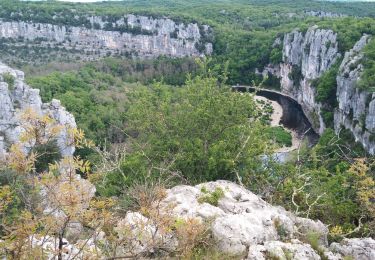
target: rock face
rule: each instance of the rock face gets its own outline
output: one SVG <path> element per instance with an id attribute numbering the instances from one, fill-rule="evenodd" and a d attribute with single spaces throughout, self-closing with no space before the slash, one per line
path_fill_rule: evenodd
<path id="1" fill-rule="evenodd" d="M 282 92 L 291 96 L 297 100 L 301 105 L 306 115 L 309 119 L 315 131 L 321 133 L 324 131 L 325 127 L 322 117 L 320 115 L 322 105 L 316 101 L 316 90 L 311 86 L 311 81 L 318 78 L 334 64 L 340 57 L 338 50 L 337 34 L 331 30 L 319 29 L 315 26 L 308 29 L 305 34 L 297 30 L 285 35 L 283 43 L 283 61 L 280 65 L 281 88 Z"/>
<path id="2" fill-rule="evenodd" d="M 304 11 L 305 15 L 310 16 L 312 16 L 322 18 L 337 18 L 348 17 L 348 15 L 337 13 L 321 11 Z"/>
<path id="3" fill-rule="evenodd" d="M 289 243 L 285 243 L 278 241 L 270 241 L 263 244 L 265 245 L 258 245 L 250 247 L 248 257 L 247 259 L 252 260 L 256 260 L 277 259 L 301 259 L 318 260 L 322 259 L 320 257 L 313 249 L 310 245 L 302 243 L 297 240 L 293 240 Z"/>
<path id="4" fill-rule="evenodd" d="M 212 52 L 212 43 L 208 42 L 208 37 L 211 33 L 211 29 L 207 26 L 199 26 L 195 23 L 186 24 L 182 23 L 177 23 L 170 19 L 166 18 L 157 18 L 128 14 L 115 21 L 105 21 L 104 18 L 96 16 L 85 18 L 89 20 L 89 25 L 79 27 L 75 26 L 49 24 L 45 23 L 36 23 L 21 21 L 0 21 L 0 38 L 5 41 L 10 39 L 25 48 L 35 46 L 47 49 L 52 52 L 55 50 L 65 50 L 83 55 L 78 56 L 83 59 L 91 59 L 104 56 L 112 55 L 129 56 L 152 57 L 163 55 L 176 57 L 210 55 Z"/>
<path id="5" fill-rule="evenodd" d="M 356 140 L 362 144 L 366 150 L 373 154 L 375 153 L 375 98 L 374 94 L 367 91 L 359 89 L 357 86 L 363 67 L 360 63 L 363 57 L 362 50 L 369 41 L 371 37 L 368 35 L 364 35 L 349 52 L 346 52 L 337 76 L 337 93 L 338 107 L 335 112 L 335 118 L 334 123 L 337 134 L 343 126 L 344 127 L 352 132 Z"/>
<path id="6" fill-rule="evenodd" d="M 311 82 L 320 77 L 334 64 L 340 59 L 341 55 L 338 50 L 337 34 L 330 30 L 319 29 L 315 26 L 309 29 L 305 34 L 297 30 L 285 35 L 283 43 L 283 61 L 279 66 L 271 65 L 264 69 L 263 73 L 270 73 L 280 78 L 282 92 L 294 98 L 302 107 L 306 115 L 316 132 L 322 134 L 325 129 L 325 125 L 321 113 L 323 105 L 316 100 L 317 95 L 316 89 Z M 363 67 L 361 61 L 364 55 L 362 50 L 371 39 L 370 35 L 364 35 L 355 45 L 350 51 L 346 52 L 340 65 L 336 80 L 337 82 L 337 90 L 336 94 L 338 105 L 334 112 L 334 125 L 337 135 L 343 127 L 351 132 L 356 140 L 371 154 L 375 154 L 375 95 L 371 92 L 358 88 L 358 82 L 363 71 Z M 280 44 L 280 39 L 276 39 L 275 44 Z"/>
<path id="7" fill-rule="evenodd" d="M 307 241 L 306 237 L 311 233 L 318 234 L 320 247 L 329 260 L 341 259 L 345 256 L 352 256 L 356 259 L 371 260 L 375 253 L 374 240 L 369 238 L 365 239 L 354 239 L 344 240 L 341 244 L 335 243 L 328 247 L 327 237 L 328 231 L 327 227 L 321 222 L 299 217 L 281 207 L 273 206 L 264 201 L 248 190 L 238 185 L 228 181 L 216 181 L 193 186 L 177 186 L 166 191 L 166 196 L 160 203 L 162 212 L 173 215 L 178 219 L 196 219 L 209 226 L 218 251 L 227 254 L 241 256 L 245 259 L 259 260 L 266 259 L 307 259 L 316 260 L 321 259 L 319 253 L 314 250 L 311 245 L 303 241 Z M 119 230 L 125 230 L 127 225 L 138 239 L 133 246 L 138 254 L 151 247 L 150 243 L 155 243 L 155 238 L 158 242 L 173 251 L 173 247 L 178 245 L 172 234 L 162 241 L 162 237 L 150 220 L 139 213 L 128 212 L 126 216 L 118 225 Z M 206 202 L 205 198 L 220 190 L 222 194 L 217 201 Z M 154 239 L 147 239 L 151 235 Z"/>
<path id="8" fill-rule="evenodd" d="M 216 181 L 193 186 L 177 186 L 166 191 L 166 197 L 157 203 L 158 207 L 157 216 L 159 220 L 155 222 L 151 216 L 147 217 L 138 212 L 129 212 L 115 224 L 115 230 L 122 244 L 116 247 L 117 255 L 146 256 L 158 255 L 155 250 L 162 248 L 166 252 L 175 252 L 179 245 L 180 240 L 176 237 L 173 228 L 163 229 L 155 223 L 169 223 L 170 216 L 176 223 L 182 219 L 197 221 L 188 223 L 203 224 L 211 231 L 213 243 L 219 252 L 238 258 L 255 260 L 278 259 L 290 259 L 299 260 L 303 259 L 318 260 L 324 255 L 325 259 L 334 260 L 342 260 L 346 257 L 352 257 L 357 260 L 374 260 L 375 248 L 375 242 L 372 238 L 358 239 L 346 239 L 339 243 L 332 243 L 328 248 L 327 239 L 328 229 L 322 222 L 309 219 L 298 217 L 282 208 L 270 205 L 251 192 L 240 186 L 227 181 Z M 87 242 L 79 240 L 75 243 L 64 245 L 66 253 L 63 259 L 70 259 L 72 255 L 77 254 L 77 248 L 82 248 L 81 253 L 89 259 L 97 259 L 89 254 L 96 253 L 90 249 L 100 250 L 100 246 L 106 243 L 106 238 L 104 233 L 98 230 L 96 236 Z M 318 253 L 307 241 L 306 236 L 312 233 L 318 234 L 320 248 Z M 47 245 L 52 252 L 45 251 L 51 256 L 56 250 L 56 242 L 54 238 L 48 236 Z M 219 190 L 222 192 L 217 201 L 213 200 L 208 203 L 203 198 L 211 195 Z M 39 239 L 34 243 L 40 243 Z"/>
<path id="9" fill-rule="evenodd" d="M 76 128 L 75 118 L 63 108 L 58 100 L 52 100 L 52 102 L 43 104 L 39 94 L 39 90 L 30 88 L 24 81 L 24 72 L 15 70 L 0 62 L 0 158 L 2 158 L 11 144 L 20 143 L 21 136 L 25 131 L 25 126 L 22 117 L 25 111 L 29 111 L 37 116 L 48 116 L 54 121 L 53 125 L 59 125 L 59 130 L 55 137 L 58 146 L 63 157 L 72 156 L 75 150 L 72 144 L 71 134 L 69 133 L 70 129 Z M 28 148 L 27 144 L 22 144 L 26 152 Z"/>
<path id="10" fill-rule="evenodd" d="M 356 238 L 352 239 L 345 239 L 340 243 L 332 243 L 330 247 L 330 251 L 346 256 L 351 256 L 354 258 L 352 259 L 361 260 L 366 260 L 375 259 L 375 240 L 374 240 L 370 238 L 361 239 Z"/>
<path id="11" fill-rule="evenodd" d="M 199 185 L 194 187 L 188 186 L 178 186 L 168 190 L 167 197 L 162 201 L 166 205 L 174 205 L 175 207 L 173 211 L 175 215 L 181 218 L 197 218 L 207 222 L 212 221 L 211 227 L 214 240 L 215 240 L 220 251 L 236 255 L 245 255 L 249 252 L 249 247 L 265 243 L 269 241 L 287 240 L 295 238 L 303 238 L 299 233 L 306 234 L 310 232 L 315 232 L 320 234 L 321 242 L 324 246 L 327 242 L 327 237 L 328 230 L 322 223 L 298 217 L 280 207 L 275 207 L 267 203 L 254 194 L 242 187 L 227 181 L 217 181 Z M 217 206 L 206 203 L 202 203 L 201 198 L 218 190 L 219 189 L 225 193 L 219 201 Z"/>

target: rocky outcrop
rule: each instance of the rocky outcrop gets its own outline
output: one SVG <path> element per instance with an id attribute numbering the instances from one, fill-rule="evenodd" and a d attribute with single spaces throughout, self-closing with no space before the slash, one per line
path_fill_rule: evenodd
<path id="1" fill-rule="evenodd" d="M 262 244 L 271 241 L 275 241 L 295 239 L 303 239 L 303 234 L 311 232 L 319 234 L 322 245 L 326 245 L 328 229 L 320 222 L 298 217 L 280 207 L 275 207 L 264 201 L 254 194 L 242 187 L 227 181 L 217 181 L 194 186 L 177 186 L 167 191 L 167 196 L 162 202 L 165 206 L 174 205 L 173 214 L 180 218 L 197 218 L 204 222 L 211 223 L 212 234 L 219 251 L 235 255 L 246 255 L 250 247 Z M 223 196 L 219 200 L 217 205 L 213 205 L 206 202 L 202 201 L 201 197 L 208 196 L 218 190 L 223 191 Z"/>
<path id="2" fill-rule="evenodd" d="M 375 240 L 368 238 L 360 239 L 356 238 L 352 238 L 354 239 L 344 239 L 342 242 L 338 243 L 332 243 L 330 247 L 331 251 L 344 256 L 351 256 L 354 258 L 352 259 L 360 260 L 364 260 L 375 259 Z"/>
<path id="3" fill-rule="evenodd" d="M 166 191 L 166 196 L 160 203 L 162 212 L 173 215 L 178 219 L 196 219 L 205 225 L 209 225 L 214 243 L 218 251 L 226 254 L 242 256 L 246 259 L 254 259 L 258 260 L 265 259 L 321 259 L 322 251 L 330 259 L 342 259 L 346 256 L 352 256 L 356 259 L 371 260 L 375 253 L 374 240 L 369 238 L 365 239 L 355 239 L 345 240 L 341 243 L 333 243 L 329 248 L 327 240 L 328 229 L 322 222 L 299 217 L 281 207 L 273 206 L 264 201 L 248 190 L 238 185 L 228 181 L 216 181 L 193 186 L 177 186 Z M 178 246 L 178 241 L 173 236 L 172 232 L 167 236 L 158 233 L 157 229 L 148 218 L 139 213 L 129 212 L 126 216 L 118 225 L 117 229 L 121 231 L 128 230 L 135 234 L 138 240 L 132 242 L 132 247 L 137 249 L 136 254 L 154 247 L 149 243 L 157 243 L 171 251 Z M 321 249 L 318 253 L 311 245 L 306 242 L 308 234 L 317 234 Z M 216 197 L 217 201 L 204 199 L 216 193 L 222 195 Z"/>
<path id="4" fill-rule="evenodd" d="M 321 11 L 306 11 L 303 13 L 308 16 L 312 16 L 322 18 L 339 18 L 348 17 L 348 15 L 337 13 Z"/>
<path id="5" fill-rule="evenodd" d="M 311 81 L 318 78 L 334 64 L 340 57 L 338 50 L 337 34 L 331 30 L 321 29 L 315 26 L 308 29 L 306 33 L 296 30 L 284 36 L 283 47 L 283 61 L 280 65 L 281 88 L 282 92 L 291 96 L 297 100 L 301 105 L 306 115 L 309 119 L 315 131 L 321 133 L 324 131 L 325 127 L 322 117 L 320 115 L 322 105 L 316 101 L 316 89 L 311 85 Z"/>
<path id="6" fill-rule="evenodd" d="M 358 84 L 363 68 L 361 61 L 363 57 L 362 50 L 369 41 L 371 36 L 365 34 L 355 45 L 350 51 L 346 52 L 337 76 L 337 96 L 338 106 L 335 112 L 335 116 L 334 123 L 336 132 L 339 133 L 342 127 L 346 128 L 352 132 L 356 140 L 362 144 L 366 150 L 373 154 L 375 153 L 375 98 L 374 94 L 362 89 L 358 88 Z"/>
<path id="7" fill-rule="evenodd" d="M 138 212 L 129 212 L 115 224 L 114 229 L 121 244 L 116 245 L 116 254 L 121 255 L 129 255 L 135 257 L 158 255 L 156 251 L 161 248 L 165 252 L 175 252 L 181 242 L 174 232 L 174 228 L 161 228 L 160 223 L 166 224 L 171 222 L 181 223 L 182 218 L 192 225 L 201 224 L 211 231 L 212 243 L 220 253 L 231 256 L 239 256 L 243 259 L 259 260 L 268 259 L 293 259 L 297 260 L 306 259 L 317 260 L 322 259 L 322 254 L 328 260 L 342 260 L 346 257 L 362 260 L 374 260 L 375 248 L 375 242 L 372 238 L 358 239 L 346 239 L 339 243 L 332 243 L 329 247 L 327 241 L 328 228 L 321 222 L 299 217 L 281 207 L 273 206 L 264 201 L 248 190 L 238 185 L 228 181 L 216 181 L 193 186 L 177 186 L 166 191 L 165 198 L 157 202 L 157 221 L 150 215 L 145 216 Z M 75 244 L 70 244 L 65 240 L 64 250 L 66 259 L 78 253 L 91 259 L 95 255 L 100 255 L 100 246 L 106 243 L 106 238 L 103 232 L 97 231 L 95 236 L 86 242 L 79 240 Z M 54 238 L 47 237 L 47 245 L 42 244 L 36 240 L 40 245 L 49 249 L 46 253 L 52 255 L 57 246 Z M 314 242 L 314 247 L 308 243 L 307 234 L 318 234 L 319 253 Z M 206 200 L 215 193 L 221 196 L 215 195 L 216 200 Z"/>
<path id="8" fill-rule="evenodd" d="M 75 26 L 50 24 L 46 23 L 34 23 L 26 21 L 0 21 L 0 37 L 7 45 L 15 45 L 30 49 L 31 54 L 34 52 L 32 46 L 47 49 L 51 52 L 59 50 L 69 51 L 76 54 L 82 59 L 91 59 L 110 55 L 152 57 L 163 55 L 176 57 L 210 55 L 212 52 L 212 43 L 208 42 L 208 38 L 211 33 L 211 29 L 207 26 L 199 26 L 195 23 L 186 24 L 182 23 L 177 23 L 170 19 L 166 18 L 155 18 L 137 15 L 127 14 L 115 21 L 107 21 L 102 17 L 88 17 L 90 26 Z M 5 41 L 11 39 L 10 44 Z"/>
<path id="9" fill-rule="evenodd" d="M 63 108 L 58 100 L 53 100 L 49 103 L 43 103 L 39 94 L 39 90 L 30 88 L 24 81 L 24 72 L 10 68 L 4 64 L 0 63 L 0 158 L 4 156 L 9 146 L 13 144 L 22 143 L 23 148 L 27 152 L 29 148 L 32 144 L 21 142 L 21 138 L 28 126 L 23 117 L 25 113 L 29 113 L 39 117 L 47 116 L 52 119 L 51 125 L 59 127 L 53 135 L 56 141 L 62 156 L 72 156 L 74 152 L 73 140 L 70 131 L 76 127 L 75 118 Z M 45 137 L 51 136 L 48 131 L 53 131 L 50 127 L 46 129 Z"/>
<path id="10" fill-rule="evenodd" d="M 252 260 L 280 259 L 303 259 L 316 260 L 320 260 L 321 258 L 314 250 L 309 244 L 302 243 L 298 240 L 293 240 L 290 242 L 286 243 L 279 241 L 271 241 L 267 242 L 262 245 L 251 246 L 249 249 L 249 253 L 247 259 Z"/>
<path id="11" fill-rule="evenodd" d="M 338 50 L 337 34 L 330 30 L 319 29 L 315 26 L 309 29 L 305 34 L 297 30 L 285 35 L 283 42 L 283 61 L 280 65 L 271 64 L 264 69 L 263 74 L 272 74 L 280 78 L 281 86 L 281 92 L 286 94 L 295 99 L 301 106 L 315 131 L 320 134 L 325 130 L 325 124 L 321 115 L 323 105 L 316 100 L 317 95 L 316 88 L 312 85 L 312 81 L 322 76 L 331 66 L 337 62 L 341 56 Z M 338 105 L 334 112 L 334 127 L 337 134 L 344 128 L 349 130 L 353 135 L 356 141 L 362 144 L 365 149 L 371 154 L 375 154 L 375 95 L 371 92 L 358 86 L 363 67 L 361 61 L 364 55 L 362 50 L 371 38 L 369 35 L 364 35 L 355 45 L 350 51 L 346 52 L 344 57 L 340 65 L 336 79 L 337 83 L 337 91 L 336 93 Z M 281 44 L 279 37 L 274 43 L 277 45 Z"/>

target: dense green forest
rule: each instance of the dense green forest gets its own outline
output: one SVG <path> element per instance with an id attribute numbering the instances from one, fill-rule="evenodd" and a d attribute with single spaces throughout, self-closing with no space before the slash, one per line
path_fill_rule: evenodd
<path id="1" fill-rule="evenodd" d="M 295 1 L 229 1 L 225 0 L 217 1 L 195 1 L 126 1 L 109 3 L 82 4 L 49 2 L 37 3 L 33 2 L 27 3 L 14 3 L 14 1 L 1 1 L 0 6 L 0 17 L 6 20 L 21 20 L 65 25 L 90 27 L 89 15 L 100 15 L 112 21 L 127 13 L 144 14 L 156 17 L 165 16 L 181 22 L 193 22 L 210 25 L 213 29 L 214 33 L 212 40 L 214 44 L 214 63 L 219 65 L 229 60 L 229 80 L 231 84 L 241 83 L 250 84 L 253 80 L 260 81 L 259 76 L 255 74 L 255 68 L 261 69 L 270 62 L 279 58 L 278 51 L 273 49 L 272 45 L 276 37 L 295 28 L 305 30 L 310 26 L 316 24 L 324 28 L 330 28 L 339 34 L 340 49 L 341 53 L 350 49 L 363 33 L 373 33 L 375 29 L 374 20 L 366 17 L 373 17 L 375 13 L 372 3 L 359 3 L 353 4 L 332 2 L 310 1 L 299 0 Z M 308 16 L 305 11 L 322 11 L 343 14 L 350 16 L 331 19 Z"/>

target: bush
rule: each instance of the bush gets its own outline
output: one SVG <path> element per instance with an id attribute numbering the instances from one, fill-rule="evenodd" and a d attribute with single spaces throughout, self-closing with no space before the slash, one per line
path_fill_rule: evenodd
<path id="1" fill-rule="evenodd" d="M 206 203 L 210 204 L 214 206 L 218 206 L 218 203 L 220 199 L 224 197 L 224 191 L 219 187 L 218 187 L 212 192 L 207 192 L 207 190 L 203 187 L 200 191 L 206 195 L 204 195 L 198 198 L 198 202 L 201 203 Z"/>
<path id="2" fill-rule="evenodd" d="M 9 73 L 6 73 L 2 74 L 4 80 L 8 85 L 9 90 L 13 90 L 14 88 L 15 79 L 14 76 Z"/>
<path id="3" fill-rule="evenodd" d="M 279 126 L 276 127 L 273 127 L 266 130 L 266 135 L 267 135 L 269 139 L 273 140 L 278 144 L 282 146 L 292 147 L 292 136 L 290 132 L 286 131 L 283 127 Z"/>
<path id="4" fill-rule="evenodd" d="M 336 100 L 336 96 L 337 84 L 336 77 L 338 72 L 339 66 L 341 59 L 337 62 L 327 71 L 315 82 L 317 93 L 316 99 L 317 101 L 327 105 L 332 109 L 337 106 L 336 105 L 337 101 Z"/>
<path id="5" fill-rule="evenodd" d="M 293 64 L 292 69 L 289 75 L 288 76 L 292 81 L 293 79 L 294 85 L 295 83 L 298 87 L 300 81 L 302 78 L 303 77 L 302 74 L 300 66 L 296 65 L 294 65 Z"/>
<path id="6" fill-rule="evenodd" d="M 37 157 L 37 159 L 35 163 L 35 168 L 36 172 L 40 173 L 44 171 L 48 170 L 49 164 L 52 164 L 61 159 L 62 157 L 56 142 L 55 140 L 48 142 L 44 144 L 37 145 L 33 147 L 32 152 L 36 153 Z"/>

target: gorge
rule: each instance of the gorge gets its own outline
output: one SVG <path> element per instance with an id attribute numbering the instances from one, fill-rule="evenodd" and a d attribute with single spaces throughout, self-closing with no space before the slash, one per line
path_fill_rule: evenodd
<path id="1" fill-rule="evenodd" d="M 346 52 L 343 59 L 338 49 L 337 33 L 334 33 L 332 30 L 320 29 L 316 26 L 312 26 L 305 33 L 295 30 L 293 32 L 285 34 L 282 40 L 278 38 L 275 42 L 275 46 L 282 45 L 282 62 L 279 64 L 271 64 L 264 69 L 263 75 L 270 73 L 280 79 L 281 88 L 281 92 L 293 97 L 301 106 L 316 133 L 322 134 L 327 127 L 327 120 L 332 122 L 337 134 L 344 127 L 352 132 L 356 141 L 360 142 L 367 151 L 371 154 L 375 153 L 374 132 L 374 113 L 373 108 L 375 103 L 372 100 L 372 94 L 364 90 L 359 89 L 358 85 L 363 67 L 360 62 L 363 57 L 363 49 L 369 41 L 371 37 L 365 34 L 353 47 L 350 51 Z M 335 97 L 330 96 L 328 97 L 337 101 L 338 107 L 333 107 L 320 97 L 317 88 L 316 83 L 324 74 L 329 72 L 335 64 L 340 64 L 336 80 L 337 88 L 333 86 L 335 92 L 328 95 L 335 95 Z M 334 116 L 330 119 L 322 117 L 328 111 Z"/>

